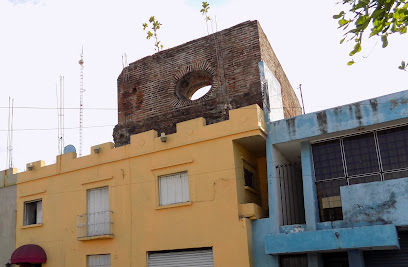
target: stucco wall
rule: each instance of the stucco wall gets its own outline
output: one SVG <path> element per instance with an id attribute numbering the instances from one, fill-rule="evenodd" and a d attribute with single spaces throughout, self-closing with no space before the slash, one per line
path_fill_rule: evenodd
<path id="1" fill-rule="evenodd" d="M 17 179 L 17 169 L 9 169 L 0 172 L 0 266 L 2 266 L 9 261 L 11 254 L 15 248 L 15 234 L 16 212 L 16 187 L 15 183 Z"/>
<path id="2" fill-rule="evenodd" d="M 376 224 L 394 224 L 397 226 L 401 226 L 408 225 L 408 177 L 399 179 L 360 184 L 345 186 L 340 188 L 341 193 L 343 216 L 345 225 L 354 225 L 363 223 Z"/>
<path id="3" fill-rule="evenodd" d="M 86 255 L 111 253 L 111 266 L 146 266 L 146 252 L 153 251 L 206 247 L 213 247 L 215 267 L 232 266 L 252 267 L 252 234 L 249 219 L 240 218 L 237 191 L 237 181 L 240 177 L 236 171 L 234 145 L 236 139 L 262 135 L 265 131 L 264 114 L 257 105 L 231 111 L 229 120 L 205 126 L 205 121 L 201 118 L 177 124 L 177 132 L 167 136 L 167 143 L 162 143 L 154 130 L 131 136 L 131 144 L 114 149 L 112 143 L 99 145 L 100 153 L 78 158 L 72 153 L 57 157 L 57 164 L 43 166 L 42 162 L 33 162 L 34 168 L 19 175 L 17 198 L 18 207 L 17 220 L 17 246 L 32 243 L 42 246 L 47 253 L 48 261 L 44 266 L 86 267 Z M 81 241 L 77 240 L 77 215 L 86 213 L 86 190 L 103 186 L 109 186 L 110 208 L 113 212 L 113 230 L 114 238 L 110 239 Z M 190 194 L 190 202 L 163 207 L 158 205 L 158 176 L 182 171 L 188 171 Z M 43 202 L 43 224 L 36 227 L 23 227 L 23 202 L 41 198 Z"/>

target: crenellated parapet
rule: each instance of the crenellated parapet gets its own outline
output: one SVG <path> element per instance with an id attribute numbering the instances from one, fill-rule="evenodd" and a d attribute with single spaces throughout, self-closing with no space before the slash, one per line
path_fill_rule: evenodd
<path id="1" fill-rule="evenodd" d="M 56 164 L 47 165 L 41 160 L 33 162 L 27 164 L 27 171 L 18 174 L 18 183 L 23 183 L 32 180 L 44 178 L 81 169 L 121 160 L 129 158 L 190 145 L 196 143 L 203 142 L 227 136 L 236 135 L 237 139 L 251 132 L 255 135 L 261 135 L 265 138 L 266 126 L 263 110 L 257 105 L 252 105 L 241 108 L 232 110 L 231 109 L 229 119 L 215 124 L 207 125 L 204 118 L 199 118 L 177 123 L 175 133 L 162 136 L 162 135 L 154 130 L 136 134 L 130 137 L 130 144 L 115 148 L 114 144 L 110 142 L 97 145 L 91 147 L 90 155 L 84 156 L 78 158 L 76 152 L 71 152 L 56 156 Z"/>

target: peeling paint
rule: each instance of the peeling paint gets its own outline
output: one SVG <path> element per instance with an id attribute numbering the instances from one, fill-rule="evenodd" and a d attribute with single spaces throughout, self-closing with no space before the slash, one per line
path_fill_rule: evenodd
<path id="1" fill-rule="evenodd" d="M 383 181 L 341 187 L 341 192 L 342 206 L 344 222 L 346 226 L 351 226 L 362 223 L 367 223 L 370 225 L 387 224 L 404 225 L 408 225 L 408 215 L 406 211 L 408 200 L 406 193 L 408 188 L 408 178 L 401 178 L 393 180 Z"/>
<path id="2" fill-rule="evenodd" d="M 383 224 L 391 224 L 392 221 L 384 219 L 383 214 L 390 213 L 390 209 L 395 209 L 396 200 L 395 193 L 391 192 L 389 199 L 379 204 L 374 204 L 369 206 L 365 205 L 365 206 L 359 204 L 355 204 L 353 211 L 345 216 L 352 220 L 352 223 L 364 222 L 365 221 L 371 223 L 377 222 Z M 349 224 L 348 220 L 346 220 L 346 224 Z"/>
<path id="3" fill-rule="evenodd" d="M 296 137 L 296 122 L 295 118 L 290 118 L 286 120 L 287 127 L 289 135 L 292 137 Z"/>
<path id="4" fill-rule="evenodd" d="M 328 127 L 327 122 L 327 115 L 325 111 L 321 111 L 323 112 L 318 112 L 316 113 L 318 125 L 319 130 L 322 134 L 326 134 L 328 132 L 327 127 Z"/>
<path id="5" fill-rule="evenodd" d="M 373 111 L 376 112 L 377 112 L 378 108 L 378 104 L 377 99 L 371 99 L 370 101 L 370 105 Z"/>
<path id="6" fill-rule="evenodd" d="M 361 110 L 361 106 L 359 102 L 354 104 L 353 103 L 354 109 L 355 118 L 358 120 L 359 125 L 362 125 L 362 120 L 363 118 Z"/>
<path id="7" fill-rule="evenodd" d="M 398 100 L 394 99 L 390 100 L 391 105 L 390 110 L 392 110 L 398 106 Z"/>
<path id="8" fill-rule="evenodd" d="M 298 140 L 310 137 L 347 130 L 356 129 L 380 123 L 388 123 L 400 119 L 406 119 L 408 112 L 408 90 L 388 95 L 334 108 L 290 118 L 291 121 L 284 120 L 273 122 L 273 126 L 269 128 L 269 132 L 272 143 L 276 144 L 298 139 Z M 290 134 L 288 130 L 289 123 L 292 126 Z M 267 123 L 272 126 L 272 122 Z M 295 125 L 296 129 L 292 129 Z"/>

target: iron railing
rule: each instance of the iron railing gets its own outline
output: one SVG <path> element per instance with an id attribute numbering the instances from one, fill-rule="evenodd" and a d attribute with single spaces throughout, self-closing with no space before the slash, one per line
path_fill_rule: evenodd
<path id="1" fill-rule="evenodd" d="M 90 237 L 108 235 L 113 235 L 112 230 L 112 219 L 113 211 L 100 211 L 102 212 L 89 213 L 78 216 L 78 227 L 77 225 L 78 233 L 78 238 Z"/>

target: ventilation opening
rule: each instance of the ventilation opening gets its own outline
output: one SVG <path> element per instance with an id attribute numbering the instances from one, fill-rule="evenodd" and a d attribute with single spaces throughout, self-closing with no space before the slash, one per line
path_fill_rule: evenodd
<path id="1" fill-rule="evenodd" d="M 178 97 L 185 100 L 196 100 L 202 97 L 207 94 L 210 90 L 212 85 L 212 77 L 208 72 L 204 71 L 194 71 L 185 75 L 180 79 L 176 82 L 176 88 L 175 92 Z"/>

